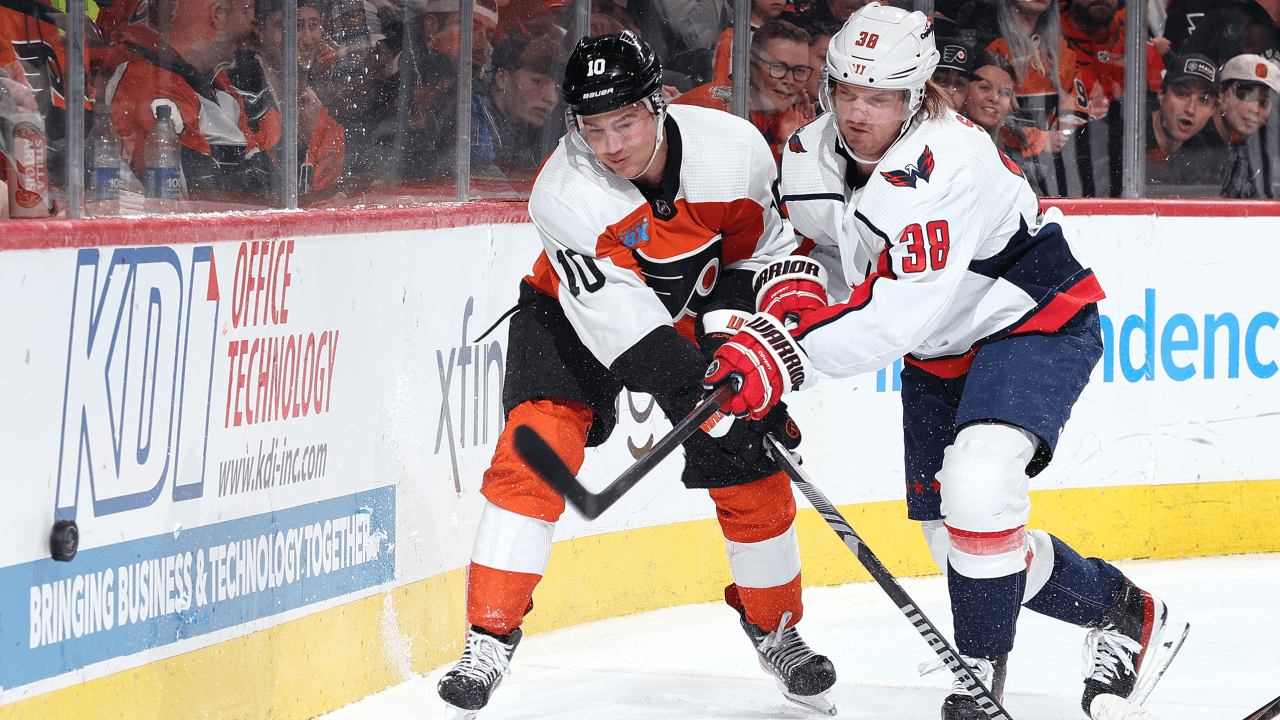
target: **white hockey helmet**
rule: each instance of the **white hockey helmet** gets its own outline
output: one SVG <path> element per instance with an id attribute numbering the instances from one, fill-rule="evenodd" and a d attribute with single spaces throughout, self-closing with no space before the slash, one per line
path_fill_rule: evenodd
<path id="1" fill-rule="evenodd" d="M 830 41 L 820 84 L 819 100 L 824 109 L 830 110 L 831 82 L 886 89 L 908 90 L 908 117 L 918 110 L 923 100 L 925 86 L 937 66 L 940 56 L 935 43 L 933 21 L 923 14 L 873 2 L 854 13 Z"/>

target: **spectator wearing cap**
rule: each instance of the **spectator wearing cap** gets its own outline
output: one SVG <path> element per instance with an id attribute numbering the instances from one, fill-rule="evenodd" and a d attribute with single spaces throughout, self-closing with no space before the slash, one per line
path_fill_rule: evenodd
<path id="1" fill-rule="evenodd" d="M 510 178 L 537 170 L 545 156 L 540 141 L 542 132 L 558 102 L 556 79 L 558 59 L 557 46 L 544 39 L 529 39 L 513 34 L 498 44 L 492 56 L 492 69 L 486 92 L 479 95 L 495 155 L 495 164 Z"/>
<path id="2" fill-rule="evenodd" d="M 975 57 L 972 49 L 955 38 L 939 38 L 937 45 L 940 55 L 939 62 L 931 78 L 932 82 L 939 86 L 950 101 L 953 109 L 961 111 L 965 106 L 973 74 Z"/>
<path id="3" fill-rule="evenodd" d="M 1213 114 L 1213 123 L 1201 132 L 1210 147 L 1219 148 L 1222 153 L 1222 195 L 1229 198 L 1277 198 L 1280 181 L 1280 160 L 1277 156 L 1276 138 L 1268 134 L 1267 119 L 1280 91 L 1280 68 L 1262 56 L 1254 54 L 1242 54 L 1231 58 L 1223 67 L 1218 77 L 1221 84 L 1218 112 Z"/>
<path id="4" fill-rule="evenodd" d="M 816 71 L 809 63 L 809 33 L 782 19 L 764 23 L 753 35 L 749 79 L 749 116 L 774 151 L 775 160 L 780 161 L 782 147 L 792 133 L 814 118 L 814 106 L 805 88 L 805 83 Z M 732 105 L 732 87 L 725 78 L 695 88 L 676 99 L 674 103 L 696 105 L 730 112 Z"/>
<path id="5" fill-rule="evenodd" d="M 1146 157 L 1147 179 L 1152 182 L 1174 184 L 1197 184 L 1207 182 L 1205 155 L 1207 145 L 1202 135 L 1218 104 L 1218 72 L 1210 57 L 1198 54 L 1184 54 L 1171 61 L 1157 95 L 1158 107 L 1146 115 Z M 1118 196 L 1122 185 L 1123 129 L 1122 98 L 1113 103 L 1106 121 L 1110 129 L 1109 153 L 1111 160 L 1111 196 Z"/>
<path id="6" fill-rule="evenodd" d="M 430 0 L 425 3 L 424 32 L 430 47 L 452 58 L 457 58 L 461 44 L 460 19 L 460 0 Z M 473 18 L 473 49 L 471 63 L 473 75 L 479 79 L 493 49 L 493 39 L 496 34 L 499 18 L 497 0 L 470 0 L 474 3 Z"/>
<path id="7" fill-rule="evenodd" d="M 1125 44 L 1125 12 L 1120 7 L 1120 0 L 1071 0 L 1062 16 L 1062 34 L 1068 45 L 1075 53 L 1079 74 L 1088 102 L 1088 114 L 1095 119 L 1106 117 L 1112 100 L 1124 94 Z M 1148 88 L 1152 94 L 1158 91 L 1164 70 L 1164 64 L 1156 45 L 1149 41 L 1146 43 Z"/>

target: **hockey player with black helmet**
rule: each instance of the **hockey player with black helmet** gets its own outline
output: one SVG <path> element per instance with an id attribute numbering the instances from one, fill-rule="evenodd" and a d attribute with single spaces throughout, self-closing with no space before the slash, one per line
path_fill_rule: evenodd
<path id="1" fill-rule="evenodd" d="M 441 678 L 438 690 L 455 718 L 475 718 L 506 673 L 521 636 L 520 626 L 548 562 L 554 528 L 565 502 L 515 451 L 512 435 L 519 424 L 536 429 L 576 474 L 584 459 L 584 449 L 604 443 L 616 423 L 616 399 L 622 388 L 651 394 L 672 421 L 685 417 L 702 398 L 701 380 L 711 353 L 753 309 L 751 282 L 755 272 L 788 255 L 797 244 L 775 201 L 776 170 L 769 146 L 749 122 L 724 113 L 692 106 L 667 108 L 662 96 L 660 61 L 642 40 L 628 31 L 581 40 L 567 63 L 563 87 L 569 131 L 538 173 L 529 202 L 529 213 L 545 249 L 522 284 L 518 311 L 512 316 L 503 389 L 506 424 L 480 490 L 486 498 L 468 568 L 466 612 L 469 626 L 462 659 Z M 781 405 L 757 421 L 717 415 L 685 442 L 684 485 L 707 490 L 715 504 L 734 581 L 724 592 L 763 665 L 789 700 L 819 712 L 835 714 L 827 693 L 837 678 L 829 660 L 810 649 L 794 627 L 802 615 L 799 549 L 793 523 L 796 508 L 787 477 L 764 451 L 762 437 L 767 431 L 793 445 L 799 442 L 799 430 Z"/>
<path id="2" fill-rule="evenodd" d="M 809 256 L 826 267 L 829 282 L 798 276 L 761 283 L 757 315 L 718 350 L 706 382 L 710 388 L 737 371 L 747 380 L 727 408 L 754 418 L 766 413 L 784 392 L 812 385 L 816 377 L 845 377 L 877 370 L 905 356 L 901 378 L 908 515 L 921 523 L 930 552 L 947 577 L 958 651 L 998 699 L 1002 693 L 1020 607 L 1087 628 L 1083 706 L 1091 714 L 1095 696 L 1110 694 L 1142 701 L 1182 643 L 1187 625 L 1170 620 L 1165 605 L 1100 558 L 1083 558 L 1058 538 L 1029 529 L 1028 481 L 1050 462 L 1059 435 L 1102 352 L 1097 301 L 1105 296 L 1093 273 L 1076 260 L 1064 235 L 1067 220 L 1055 208 L 1040 216 L 1038 200 L 1016 165 L 1001 154 L 985 132 L 948 108 L 941 89 L 928 82 L 938 62 L 932 23 L 924 14 L 871 3 L 854 14 L 830 42 L 819 97 L 827 113 L 790 137 L 781 167 L 781 202 L 796 231 L 816 244 Z M 941 708 L 943 720 L 977 720 L 989 716 L 958 680 Z"/>

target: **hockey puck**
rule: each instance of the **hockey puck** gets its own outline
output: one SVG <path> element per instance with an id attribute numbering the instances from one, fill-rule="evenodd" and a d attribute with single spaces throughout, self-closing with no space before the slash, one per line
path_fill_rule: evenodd
<path id="1" fill-rule="evenodd" d="M 55 522 L 51 531 L 49 541 L 51 555 L 54 560 L 62 562 L 70 562 L 75 556 L 78 549 L 79 533 L 76 521 L 68 519 L 60 519 Z"/>

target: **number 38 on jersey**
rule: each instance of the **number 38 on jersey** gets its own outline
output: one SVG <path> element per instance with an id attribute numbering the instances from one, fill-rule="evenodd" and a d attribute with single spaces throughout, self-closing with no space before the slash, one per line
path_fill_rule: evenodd
<path id="1" fill-rule="evenodd" d="M 930 221 L 926 225 L 912 224 L 905 228 L 898 243 L 906 246 L 906 254 L 902 260 L 902 270 L 904 274 L 917 273 L 929 269 L 936 271 L 941 270 L 946 266 L 950 248 L 949 228 L 946 220 Z"/>

